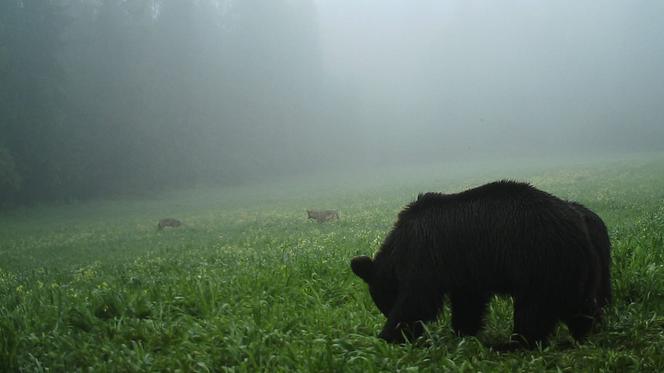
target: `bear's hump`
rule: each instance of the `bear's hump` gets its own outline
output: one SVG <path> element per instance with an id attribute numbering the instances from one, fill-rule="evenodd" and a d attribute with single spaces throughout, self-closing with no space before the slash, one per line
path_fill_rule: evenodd
<path id="1" fill-rule="evenodd" d="M 476 187 L 457 194 L 459 197 L 467 197 L 486 198 L 508 196 L 521 196 L 525 194 L 547 194 L 537 189 L 527 182 L 523 182 L 511 180 L 500 180 Z"/>
<path id="2" fill-rule="evenodd" d="M 530 183 L 510 180 L 501 180 L 489 183 L 457 193 L 451 194 L 447 194 L 435 192 L 420 193 L 415 201 L 406 206 L 398 216 L 401 217 L 412 216 L 432 206 L 441 206 L 461 202 L 468 202 L 476 200 L 507 199 L 518 199 L 534 201 L 537 200 L 546 200 L 555 197 L 534 187 Z"/>

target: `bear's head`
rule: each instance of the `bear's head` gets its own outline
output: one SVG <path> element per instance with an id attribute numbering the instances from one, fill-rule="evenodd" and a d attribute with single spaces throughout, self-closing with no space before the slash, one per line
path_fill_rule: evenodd
<path id="1" fill-rule="evenodd" d="M 393 276 L 387 275 L 386 271 L 380 263 L 367 256 L 358 256 L 351 259 L 351 268 L 354 273 L 368 284 L 370 294 L 374 302 L 381 312 L 387 317 L 396 302 L 398 290 L 396 284 L 396 280 Z"/>

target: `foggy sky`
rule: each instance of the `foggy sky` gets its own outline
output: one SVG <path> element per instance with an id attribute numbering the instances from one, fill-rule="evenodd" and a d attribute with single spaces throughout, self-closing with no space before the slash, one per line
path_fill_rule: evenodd
<path id="1" fill-rule="evenodd" d="M 553 1 L 517 0 L 136 0 L 82 1 L 55 0 L 45 1 L 0 2 L 0 207 L 25 202 L 67 200 L 203 184 L 239 185 L 308 174 L 330 174 L 350 168 L 363 173 L 378 165 L 398 166 L 491 159 L 579 157 L 664 150 L 664 2 L 659 0 Z"/>
<path id="2" fill-rule="evenodd" d="M 326 72 L 355 94 L 361 105 L 358 124 L 368 136 L 368 157 L 379 160 L 436 158 L 448 154 L 471 156 L 492 154 L 527 155 L 664 149 L 664 1 L 480 1 L 318 0 L 320 39 Z"/>

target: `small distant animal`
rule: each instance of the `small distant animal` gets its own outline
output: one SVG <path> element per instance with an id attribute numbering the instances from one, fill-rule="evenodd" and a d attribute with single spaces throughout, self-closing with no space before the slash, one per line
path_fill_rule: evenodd
<path id="1" fill-rule="evenodd" d="M 307 214 L 309 219 L 313 219 L 320 223 L 336 219 L 339 220 L 339 215 L 337 210 L 307 210 Z"/>
<path id="2" fill-rule="evenodd" d="M 176 228 L 181 226 L 182 222 L 176 219 L 172 218 L 164 218 L 159 221 L 158 226 L 158 230 L 161 230 L 167 227 Z"/>

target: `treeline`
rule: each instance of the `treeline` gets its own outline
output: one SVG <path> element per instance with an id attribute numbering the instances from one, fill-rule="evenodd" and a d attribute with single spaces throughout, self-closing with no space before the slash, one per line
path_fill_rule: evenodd
<path id="1" fill-rule="evenodd" d="M 91 198 L 112 193 L 145 192 L 199 182 L 232 184 L 258 180 L 278 174 L 303 172 L 352 159 L 353 155 L 337 149 L 350 141 L 347 131 L 353 111 L 348 93 L 327 81 L 323 71 L 316 22 L 316 10 L 312 0 L 5 0 L 0 3 L 0 206 L 34 202 Z"/>

